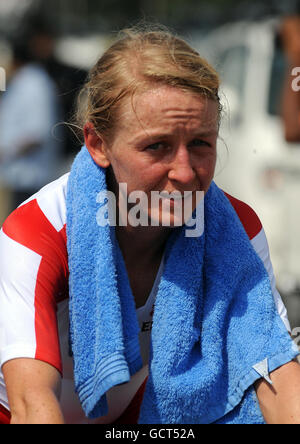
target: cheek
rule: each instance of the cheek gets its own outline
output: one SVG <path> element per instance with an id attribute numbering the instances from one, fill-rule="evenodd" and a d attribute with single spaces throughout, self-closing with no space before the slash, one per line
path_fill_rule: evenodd
<path id="1" fill-rule="evenodd" d="M 204 158 L 199 162 L 197 167 L 196 167 L 198 175 L 204 179 L 207 177 L 208 178 L 213 177 L 216 165 L 216 157 L 215 155 L 211 155 Z"/>
<path id="2" fill-rule="evenodd" d="M 216 155 L 212 158 L 214 159 L 211 159 L 209 169 L 210 169 L 210 173 L 212 177 L 214 176 L 216 165 L 217 158 Z"/>
<path id="3" fill-rule="evenodd" d="M 114 155 L 116 156 L 110 158 L 111 165 L 114 172 L 115 177 L 118 183 L 123 182 L 127 182 L 128 180 L 129 179 L 134 177 L 134 160 L 129 156 L 120 155 L 118 156 Z"/>
<path id="4" fill-rule="evenodd" d="M 128 193 L 135 191 L 143 191 L 149 194 L 154 190 L 160 190 L 160 184 L 163 180 L 164 176 L 164 170 L 160 167 L 150 166 L 148 161 L 147 163 L 141 162 L 137 162 L 133 158 L 131 162 L 117 163 L 113 169 L 115 174 L 116 181 L 119 183 L 121 182 L 127 184 L 127 189 Z"/>
<path id="5" fill-rule="evenodd" d="M 197 174 L 199 181 L 204 192 L 206 193 L 209 188 L 214 176 L 216 164 L 216 158 L 215 156 L 211 156 L 204 161 L 203 161 L 197 170 Z"/>
<path id="6" fill-rule="evenodd" d="M 148 168 L 143 176 L 143 180 L 148 183 L 147 184 L 147 188 L 150 192 L 152 190 L 155 191 L 159 191 L 163 190 L 166 186 L 166 184 L 168 181 L 168 174 L 169 170 L 168 166 L 163 163 L 158 163 L 149 167 Z"/>

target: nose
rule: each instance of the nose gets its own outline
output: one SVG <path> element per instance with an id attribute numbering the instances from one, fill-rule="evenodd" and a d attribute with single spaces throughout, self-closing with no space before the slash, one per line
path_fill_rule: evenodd
<path id="1" fill-rule="evenodd" d="M 196 174 L 191 161 L 191 157 L 189 151 L 186 146 L 180 146 L 177 150 L 175 155 L 171 163 L 168 175 L 168 178 L 173 181 L 177 181 L 183 185 L 187 185 L 193 182 L 195 178 Z"/>

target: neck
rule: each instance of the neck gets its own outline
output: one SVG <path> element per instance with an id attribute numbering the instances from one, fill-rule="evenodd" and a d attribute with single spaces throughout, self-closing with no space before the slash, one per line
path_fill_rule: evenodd
<path id="1" fill-rule="evenodd" d="M 170 233 L 170 229 L 163 227 L 130 227 L 116 227 L 116 236 L 125 260 L 128 264 L 133 263 L 137 265 L 142 262 L 143 264 L 148 263 L 154 263 L 161 260 L 165 245 Z M 137 258 L 139 258 L 138 264 L 137 262 Z"/>

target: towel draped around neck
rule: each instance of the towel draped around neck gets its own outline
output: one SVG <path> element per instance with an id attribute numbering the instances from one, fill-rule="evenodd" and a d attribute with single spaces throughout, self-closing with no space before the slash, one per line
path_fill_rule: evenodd
<path id="1" fill-rule="evenodd" d="M 261 260 L 256 254 L 238 217 L 226 196 L 213 181 L 205 197 L 204 209 L 205 225 L 204 233 L 199 237 L 186 237 L 184 227 L 177 229 L 171 234 L 166 246 L 164 271 L 157 292 L 153 321 L 148 379 L 138 422 L 160 424 L 227 423 L 264 423 L 253 387 L 254 382 L 262 376 L 254 368 L 258 363 L 266 362 L 270 372 L 293 359 L 298 352 L 277 312 L 267 273 Z M 130 286 L 124 261 L 115 234 L 115 228 L 108 225 L 103 227 L 97 224 L 97 214 L 99 210 L 98 193 L 106 190 L 106 171 L 95 164 L 84 146 L 73 163 L 68 183 L 67 198 L 67 240 L 70 275 L 70 335 L 74 361 L 75 386 L 86 415 L 93 418 L 105 415 L 107 411 L 106 392 L 112 387 L 129 381 L 131 376 L 142 367 L 138 338 L 139 330 L 134 299 Z"/>

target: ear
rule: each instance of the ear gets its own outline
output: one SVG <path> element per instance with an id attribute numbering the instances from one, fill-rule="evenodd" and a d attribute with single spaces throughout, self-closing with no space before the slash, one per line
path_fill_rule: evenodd
<path id="1" fill-rule="evenodd" d="M 97 165 L 103 168 L 106 168 L 110 166 L 110 162 L 107 156 L 107 148 L 105 142 L 101 136 L 97 134 L 94 127 L 92 123 L 89 122 L 84 125 L 84 136 L 85 144 L 91 156 Z"/>

